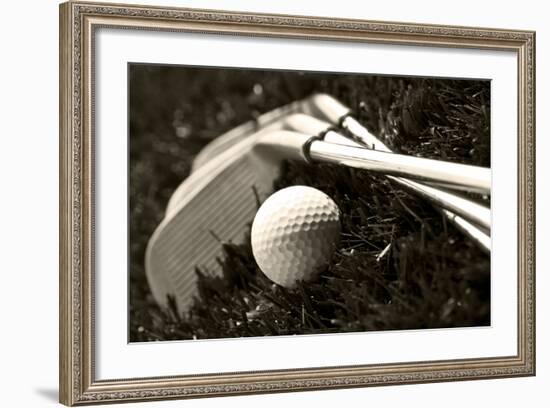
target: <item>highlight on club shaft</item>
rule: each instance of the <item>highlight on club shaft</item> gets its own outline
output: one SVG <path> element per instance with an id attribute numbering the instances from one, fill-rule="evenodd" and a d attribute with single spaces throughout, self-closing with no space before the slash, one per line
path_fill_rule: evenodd
<path id="1" fill-rule="evenodd" d="M 490 169 L 474 166 L 452 163 L 436 160 L 422 158 L 353 147 L 332 145 L 321 141 L 314 141 L 309 150 L 310 157 L 315 161 L 337 162 L 349 166 L 379 172 L 390 175 L 403 176 L 420 180 L 432 181 L 452 189 L 483 194 L 490 194 L 491 182 L 491 174 Z"/>

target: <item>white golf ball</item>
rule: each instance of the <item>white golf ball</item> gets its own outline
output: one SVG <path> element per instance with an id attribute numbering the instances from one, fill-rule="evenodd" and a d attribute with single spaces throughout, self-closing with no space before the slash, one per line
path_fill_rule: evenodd
<path id="1" fill-rule="evenodd" d="M 295 287 L 298 280 L 306 281 L 314 279 L 327 265 L 331 258 L 339 241 L 341 228 L 340 221 L 340 212 L 335 202 L 324 193 L 314 188 L 305 186 L 292 186 L 278 191 L 269 197 L 262 205 L 258 211 L 253 222 L 251 233 L 251 241 L 253 253 L 258 265 L 268 278 L 280 285 L 289 288 Z"/>

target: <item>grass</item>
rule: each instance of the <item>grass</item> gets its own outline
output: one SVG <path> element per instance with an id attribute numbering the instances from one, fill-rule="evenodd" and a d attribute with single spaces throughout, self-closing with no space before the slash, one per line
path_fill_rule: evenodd
<path id="1" fill-rule="evenodd" d="M 281 176 L 275 183 L 275 189 L 298 184 L 313 186 L 329 194 L 342 210 L 342 239 L 330 265 L 317 281 L 300 284 L 294 291 L 272 284 L 256 266 L 249 244 L 223 243 L 222 276 L 214 277 L 199 269 L 199 294 L 189 316 L 182 316 L 173 301 L 170 308 L 162 310 L 154 303 L 146 282 L 143 267 L 144 250 L 148 239 L 161 218 L 171 193 L 188 174 L 192 158 L 207 142 L 233 127 L 262 113 L 317 91 L 330 93 L 355 110 L 358 119 L 394 149 L 404 153 L 486 166 L 490 166 L 490 84 L 485 81 L 475 81 L 318 74 L 303 74 L 269 71 L 224 70 L 134 65 L 130 74 L 130 341 L 302 334 L 379 330 L 415 329 L 489 325 L 490 321 L 490 258 L 445 220 L 440 213 L 387 179 L 361 171 L 328 165 L 310 167 L 291 162 L 285 163 Z"/>

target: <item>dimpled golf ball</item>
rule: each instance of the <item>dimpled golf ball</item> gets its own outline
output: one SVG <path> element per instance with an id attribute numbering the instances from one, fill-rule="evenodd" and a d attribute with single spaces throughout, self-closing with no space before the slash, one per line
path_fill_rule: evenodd
<path id="1" fill-rule="evenodd" d="M 252 250 L 257 264 L 268 278 L 279 285 L 289 288 L 295 287 L 298 281 L 309 281 L 314 279 L 328 264 L 339 242 L 341 229 L 340 220 L 340 212 L 335 202 L 324 193 L 314 188 L 305 186 L 292 186 L 278 191 L 269 197 L 262 205 L 258 211 L 253 222 L 251 233 Z"/>

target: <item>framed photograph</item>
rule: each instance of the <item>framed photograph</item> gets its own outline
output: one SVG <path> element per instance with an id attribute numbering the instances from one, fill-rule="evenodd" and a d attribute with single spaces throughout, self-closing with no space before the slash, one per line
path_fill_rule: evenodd
<path id="1" fill-rule="evenodd" d="M 535 33 L 530 31 L 429 25 L 125 5 L 70 2 L 60 5 L 60 401 L 67 405 L 120 402 L 535 375 Z"/>

